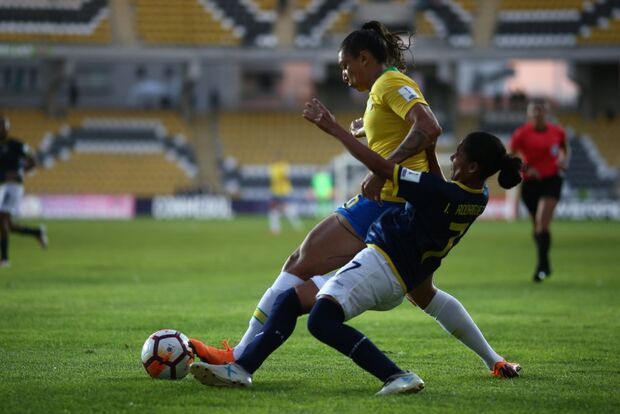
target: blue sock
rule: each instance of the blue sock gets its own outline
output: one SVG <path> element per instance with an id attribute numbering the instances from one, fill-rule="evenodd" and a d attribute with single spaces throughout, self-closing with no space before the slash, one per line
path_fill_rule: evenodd
<path id="1" fill-rule="evenodd" d="M 3 260 L 8 260 L 8 238 L 4 238 L 0 239 L 0 259 Z"/>
<path id="2" fill-rule="evenodd" d="M 318 300 L 311 311 L 308 323 L 308 329 L 317 339 L 334 348 L 350 358 L 359 366 L 385 383 L 390 376 L 404 372 L 366 337 L 354 328 L 344 324 L 344 314 L 340 305 L 328 299 L 323 298 Z"/>
<path id="3" fill-rule="evenodd" d="M 235 361 L 250 373 L 254 373 L 262 364 L 267 358 L 271 354 L 287 340 L 293 332 L 295 327 L 297 318 L 302 314 L 299 299 L 294 288 L 285 291 L 277 297 L 267 320 L 262 329 L 247 346 L 240 358 Z"/>

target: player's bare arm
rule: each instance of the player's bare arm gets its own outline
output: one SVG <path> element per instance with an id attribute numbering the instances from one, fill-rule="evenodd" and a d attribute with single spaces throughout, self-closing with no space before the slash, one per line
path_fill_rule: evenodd
<path id="1" fill-rule="evenodd" d="M 409 122 L 412 123 L 412 127 L 403 141 L 391 155 L 387 159 L 396 163 L 399 163 L 416 154 L 434 146 L 438 137 L 443 131 L 429 106 L 421 104 L 415 104 L 409 111 L 406 117 Z M 362 194 L 366 197 L 373 200 L 380 201 L 380 195 L 385 181 L 378 177 L 368 174 L 362 183 Z M 435 157 L 433 148 L 433 158 L 437 158 Z"/>
<path id="2" fill-rule="evenodd" d="M 306 104 L 303 114 L 304 118 L 313 123 L 328 134 L 338 139 L 354 157 L 366 165 L 372 171 L 383 179 L 391 179 L 393 172 L 395 163 L 385 159 L 362 144 L 352 135 L 339 125 L 331 112 L 317 99 L 314 99 Z"/>
<path id="3" fill-rule="evenodd" d="M 429 171 L 434 174 L 441 178 L 445 181 L 446 179 L 440 166 L 436 151 L 436 145 L 434 144 L 425 150 L 427 157 L 429 165 Z"/>
<path id="4" fill-rule="evenodd" d="M 407 115 L 407 118 L 413 125 L 409 132 L 401 144 L 387 159 L 397 163 L 401 162 L 412 156 L 433 146 L 434 146 L 442 130 L 438 122 L 431 109 L 426 105 L 418 104 L 413 106 Z"/>

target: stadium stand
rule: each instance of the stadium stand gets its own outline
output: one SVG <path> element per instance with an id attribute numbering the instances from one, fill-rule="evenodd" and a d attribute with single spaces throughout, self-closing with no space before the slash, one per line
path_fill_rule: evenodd
<path id="1" fill-rule="evenodd" d="M 68 112 L 65 118 L 69 126 L 76 127 L 80 126 L 85 119 L 114 119 L 120 121 L 147 122 L 156 122 L 161 124 L 170 135 L 181 135 L 191 143 L 193 139 L 193 135 L 190 127 L 178 112 L 167 110 L 130 110 L 88 109 L 75 109 Z"/>
<path id="2" fill-rule="evenodd" d="M 276 12 L 278 5 L 278 0 L 254 0 L 253 4 L 254 3 L 259 11 L 266 12 Z"/>
<path id="3" fill-rule="evenodd" d="M 616 0 L 602 0 L 595 2 L 589 2 L 581 0 L 557 0 L 541 2 L 534 0 L 506 0 L 501 2 L 501 9 L 497 19 L 495 43 L 499 47 L 572 47 L 578 45 L 620 44 L 620 38 L 617 31 L 619 26 L 614 23 L 609 25 L 609 20 L 617 20 L 620 15 L 620 3 Z"/>
<path id="4" fill-rule="evenodd" d="M 428 1 L 420 2 L 417 10 L 418 14 L 422 14 L 426 20 L 430 22 L 436 35 L 443 39 L 447 39 L 450 45 L 456 47 L 470 47 L 472 44 L 471 27 L 472 15 L 476 5 L 470 1 L 461 2 L 453 0 L 442 0 L 440 1 Z M 426 32 L 425 23 L 420 22 L 420 17 L 416 17 L 416 27 L 420 27 Z"/>
<path id="5" fill-rule="evenodd" d="M 600 2 L 587 5 L 582 16 L 582 26 L 578 40 L 578 44 L 586 46 L 595 45 L 616 45 L 620 44 L 620 1 L 616 0 Z"/>
<path id="6" fill-rule="evenodd" d="M 272 34 L 275 17 L 275 12 L 264 10 L 255 3 L 251 2 L 233 2 L 222 0 L 177 0 L 173 2 L 165 0 L 136 0 L 137 29 L 141 39 L 148 44 L 170 44 L 193 45 L 234 46 L 242 45 L 271 46 L 275 45 L 275 40 Z"/>
<path id="7" fill-rule="evenodd" d="M 234 26 L 240 28 L 243 34 L 244 44 L 266 47 L 271 47 L 276 45 L 276 40 L 273 34 L 273 25 L 277 14 L 273 11 L 265 11 L 257 6 L 254 2 L 250 1 L 246 2 L 232 2 L 228 0 L 200 0 L 198 1 L 206 7 L 215 9 L 217 13 L 222 12 L 227 18 L 232 20 Z"/>
<path id="8" fill-rule="evenodd" d="M 617 172 L 609 167 L 598 151 L 598 150 L 588 136 L 574 136 L 570 142 L 571 153 L 570 166 L 566 173 L 566 179 L 574 195 L 581 196 L 587 195 L 599 198 L 606 198 L 612 196 L 614 191 L 614 185 L 617 178 Z"/>
<path id="9" fill-rule="evenodd" d="M 160 194 L 171 194 L 180 189 L 189 187 L 193 176 L 198 172 L 193 152 L 181 136 L 170 137 L 163 126 L 159 121 L 135 119 L 131 120 L 98 118 L 94 119 L 85 118 L 80 127 L 75 128 L 65 127 L 53 137 L 48 137 L 41 143 L 37 158 L 45 168 L 37 179 L 32 180 L 33 191 L 80 193 L 90 192 L 103 193 L 127 193 L 148 196 Z"/>
<path id="10" fill-rule="evenodd" d="M 620 142 L 618 139 L 618 131 L 620 131 L 620 119 L 616 116 L 599 116 L 592 120 L 587 120 L 578 114 L 571 113 L 560 116 L 560 122 L 567 127 L 572 129 L 578 134 L 584 136 L 588 136 L 592 141 L 606 162 L 615 168 L 620 169 Z"/>
<path id="11" fill-rule="evenodd" d="M 188 188 L 191 184 L 191 179 L 173 163 L 167 160 L 166 156 L 162 154 L 123 154 L 73 153 L 67 159 L 56 162 L 52 169 L 40 169 L 26 181 L 25 187 L 27 192 L 42 194 L 60 193 L 65 194 L 133 194 L 139 196 L 150 196 L 164 194 L 173 194 L 181 188 Z"/>
<path id="12" fill-rule="evenodd" d="M 206 9 L 195 0 L 180 0 L 174 3 L 164 0 L 136 0 L 136 26 L 139 36 L 144 43 L 151 44 L 213 45 L 218 46 L 236 46 L 240 44 L 243 33 L 238 29 L 234 28 L 230 22 L 220 21 L 211 10 Z"/>
<path id="13" fill-rule="evenodd" d="M 0 42 L 51 42 L 101 44 L 111 43 L 111 34 L 109 16 L 110 12 L 107 0 L 67 0 L 56 2 L 52 2 L 40 0 L 3 0 L 0 4 Z"/>
<path id="14" fill-rule="evenodd" d="M 37 157 L 43 166 L 27 182 L 26 190 L 41 193 L 69 193 L 134 194 L 145 196 L 174 193 L 191 187 L 198 168 L 193 150 L 185 138 L 190 129 L 178 114 L 165 111 L 131 111 L 75 110 L 63 117 L 53 118 L 40 111 L 28 109 L 7 109 L 2 111 L 11 121 L 11 134 L 22 139 L 37 151 Z"/>
<path id="15" fill-rule="evenodd" d="M 420 12 L 415 14 L 414 28 L 416 36 L 429 36 L 427 37 L 435 36 L 436 32 L 435 31 L 435 27 L 432 22 L 424 13 Z"/>
<path id="16" fill-rule="evenodd" d="M 350 12 L 357 5 L 354 0 L 326 0 L 322 1 L 313 1 L 301 4 L 295 11 L 293 17 L 296 23 L 296 33 L 295 44 L 299 47 L 315 47 L 320 46 L 325 33 L 333 27 L 337 31 L 342 30 L 342 24 L 350 21 Z"/>
<path id="17" fill-rule="evenodd" d="M 294 164 L 326 164 L 335 156 L 342 152 L 340 145 L 326 137 L 322 138 L 316 128 L 304 121 L 298 113 L 274 112 L 226 112 L 221 114 L 218 134 L 223 150 L 224 157 L 233 156 L 241 165 L 266 164 L 273 162 L 276 150 L 280 152 L 283 158 Z M 337 115 L 342 125 L 348 125 L 354 116 Z"/>
<path id="18" fill-rule="evenodd" d="M 39 147 L 46 135 L 56 134 L 66 122 L 66 118 L 54 118 L 47 116 L 43 111 L 32 109 L 1 108 L 0 112 L 7 116 L 11 123 L 11 135 L 14 136 L 28 144 L 31 148 L 35 149 Z"/>
<path id="19" fill-rule="evenodd" d="M 192 137 L 190 128 L 185 120 L 177 112 L 160 110 L 111 110 L 79 109 L 69 111 L 66 115 L 58 117 L 51 117 L 41 110 L 29 109 L 1 108 L 0 112 L 7 116 L 11 121 L 11 133 L 24 141 L 34 148 L 38 147 L 46 134 L 53 134 L 59 132 L 62 126 L 67 125 L 71 127 L 77 127 L 82 124 L 83 120 L 89 118 L 99 118 L 123 120 L 131 120 L 160 121 L 164 128 L 172 135 L 182 134 L 191 143 Z"/>

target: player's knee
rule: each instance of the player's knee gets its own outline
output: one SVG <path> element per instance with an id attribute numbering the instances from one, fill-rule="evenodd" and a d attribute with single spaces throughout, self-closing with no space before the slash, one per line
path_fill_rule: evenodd
<path id="1" fill-rule="evenodd" d="M 287 259 L 283 267 L 283 270 L 292 274 L 291 269 L 296 265 L 300 258 L 300 253 L 299 249 L 296 249 Z"/>
<path id="2" fill-rule="evenodd" d="M 312 270 L 315 267 L 311 257 L 302 254 L 298 248 L 287 260 L 283 268 L 284 271 L 293 274 L 301 279 L 305 281 L 318 273 Z"/>
<path id="3" fill-rule="evenodd" d="M 409 292 L 408 291 L 407 297 L 411 302 L 423 309 L 425 309 L 431 301 L 436 294 L 437 290 L 433 283 L 432 277 L 430 277 L 425 280 L 418 286 Z"/>
<path id="4" fill-rule="evenodd" d="M 321 319 L 320 315 L 316 312 L 317 308 L 317 304 L 311 311 L 308 319 L 307 326 L 308 330 L 316 339 L 320 340 L 324 337 L 325 325 L 325 321 Z"/>
<path id="5" fill-rule="evenodd" d="M 295 289 L 299 302 L 301 306 L 301 310 L 302 314 L 309 313 L 316 302 L 316 295 L 318 292 L 318 288 L 314 282 L 310 281 L 306 281 L 306 282 L 302 284 L 295 287 Z"/>
<path id="6" fill-rule="evenodd" d="M 334 331 L 334 325 L 341 324 L 344 320 L 344 314 L 340 305 L 327 298 L 320 298 L 317 302 L 310 313 L 308 320 L 308 330 L 315 338 L 323 342 L 325 342 Z"/>

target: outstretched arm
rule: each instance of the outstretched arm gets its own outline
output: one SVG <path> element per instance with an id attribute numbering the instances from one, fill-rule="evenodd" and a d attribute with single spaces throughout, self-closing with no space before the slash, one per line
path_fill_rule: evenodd
<path id="1" fill-rule="evenodd" d="M 427 158 L 429 163 L 429 171 L 434 174 L 441 178 L 445 181 L 446 180 L 442 170 L 440 166 L 438 158 L 436 153 L 435 144 L 432 145 L 432 146 L 426 149 Z"/>
<path id="2" fill-rule="evenodd" d="M 335 118 L 325 106 L 317 99 L 313 99 L 306 103 L 303 113 L 303 117 L 316 125 L 321 129 L 341 142 L 353 156 L 364 164 L 372 171 L 376 174 L 385 179 L 392 179 L 395 162 L 386 160 L 362 144 L 352 135 L 336 122 Z"/>
<path id="3" fill-rule="evenodd" d="M 424 150 L 431 148 L 434 150 L 434 146 L 442 130 L 429 106 L 422 104 L 415 104 L 407 114 L 407 119 L 413 125 L 407 135 L 399 146 L 388 158 L 398 163 Z"/>

